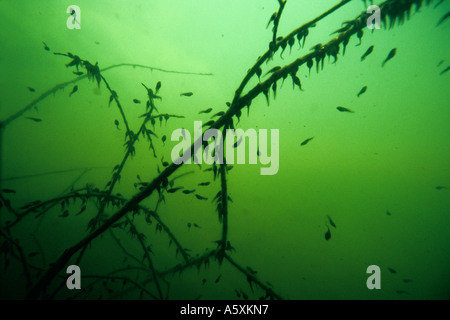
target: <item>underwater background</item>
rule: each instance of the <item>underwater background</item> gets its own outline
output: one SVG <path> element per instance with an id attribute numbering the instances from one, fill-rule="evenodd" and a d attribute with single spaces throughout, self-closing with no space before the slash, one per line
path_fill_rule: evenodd
<path id="1" fill-rule="evenodd" d="M 343 57 L 342 46 L 337 60 L 325 58 L 323 70 L 301 66 L 298 73 L 303 91 L 293 87 L 291 79 L 278 83 L 276 100 L 271 91 L 269 107 L 263 94 L 254 99 L 249 114 L 245 108 L 236 128 L 279 129 L 279 171 L 274 175 L 260 175 L 261 164 L 237 164 L 227 173 L 228 207 L 228 239 L 233 248 L 229 253 L 233 260 L 285 299 L 450 299 L 450 134 L 449 73 L 450 26 L 448 18 L 437 26 L 438 21 L 450 10 L 449 0 L 424 5 L 400 26 L 364 31 L 361 46 L 357 37 L 352 35 Z M 139 183 L 152 181 L 170 160 L 172 148 L 178 143 L 169 139 L 176 128 L 194 129 L 194 121 L 208 122 L 214 113 L 227 110 L 237 88 L 258 57 L 268 50 L 273 33 L 266 23 L 279 6 L 277 1 L 198 0 L 104 1 L 0 1 L 0 120 L 3 124 L 1 140 L 1 171 L 2 205 L 1 209 L 0 298 L 21 299 L 29 292 L 20 256 L 26 257 L 33 285 L 61 254 L 88 234 L 87 225 L 98 211 L 99 203 L 88 199 L 86 210 L 79 215 L 81 201 L 62 207 L 59 202 L 43 214 L 30 213 L 10 229 L 6 226 L 17 218 L 6 208 L 5 199 L 17 210 L 36 200 L 45 201 L 66 195 L 72 189 L 105 190 L 114 167 L 124 159 L 126 130 L 120 112 L 105 85 L 85 78 L 54 91 L 6 126 L 4 121 L 56 85 L 77 78 L 68 57 L 52 54 L 69 52 L 103 68 L 124 62 L 153 68 L 121 66 L 101 72 L 117 95 L 130 128 L 137 133 L 146 111 L 147 92 L 140 83 L 152 88 L 161 81 L 156 103 L 157 112 L 185 116 L 146 126 L 158 136 L 152 139 L 157 158 L 142 135 L 136 143 L 135 155 L 128 158 L 113 192 L 129 199 L 139 192 Z M 152 276 L 137 267 L 145 263 L 140 242 L 124 228 L 105 232 L 88 246 L 80 263 L 83 288 L 91 288 L 81 293 L 61 288 L 50 298 L 105 299 L 153 299 L 134 283 L 138 283 L 157 296 L 155 284 L 146 280 Z M 156 212 L 191 256 L 215 248 L 222 231 L 213 199 L 222 186 L 206 165 L 184 164 L 171 178 L 186 173 L 173 184 L 195 193 L 167 192 L 161 202 L 156 191 L 140 204 Z M 194 267 L 161 277 L 162 292 L 169 299 L 242 299 L 245 295 L 254 300 L 266 293 L 254 283 L 251 288 L 244 273 L 226 259 L 220 264 L 212 258 L 208 266 Z M 286 65 L 310 52 L 312 46 L 330 41 L 343 22 L 355 18 L 366 9 L 364 1 L 354 0 L 337 10 L 312 27 L 302 49 L 297 43 L 262 66 L 263 75 L 273 67 Z M 142 214 L 127 215 L 145 237 L 155 269 L 162 272 L 184 262 L 165 232 L 154 230 L 158 223 L 148 224 Z M 337 4 L 336 0 L 289 0 L 279 23 L 278 35 L 283 36 Z M 381 290 L 369 290 L 366 285 L 368 266 L 377 264 L 381 270 Z M 79 5 L 81 30 L 67 28 L 68 6 Z M 66 278 L 65 267 L 47 291 L 52 293 Z M 107 206 L 104 213 L 111 217 L 120 207 Z M 392 48 L 398 48 L 394 57 L 381 67 Z M 253 76 L 243 93 L 257 84 L 259 79 Z M 361 62 L 361 57 L 372 44 L 374 51 Z M 17 240 L 22 252 L 9 242 L 8 237 Z M 355 112 L 338 112 L 339 105 Z M 212 107 L 211 114 L 198 113 Z M 356 96 L 365 85 L 368 91 Z M 196 193 L 209 200 L 197 199 Z M 193 96 L 179 95 L 191 91 Z M 70 261 L 75 264 L 78 253 Z"/>

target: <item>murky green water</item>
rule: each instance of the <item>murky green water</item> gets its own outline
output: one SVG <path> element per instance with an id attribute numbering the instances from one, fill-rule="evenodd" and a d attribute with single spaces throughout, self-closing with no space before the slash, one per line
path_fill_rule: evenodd
<path id="1" fill-rule="evenodd" d="M 370 31 L 365 27 L 361 45 L 354 35 L 342 56 L 342 45 L 335 65 L 325 57 L 324 70 L 301 66 L 298 73 L 304 91 L 292 87 L 291 78 L 278 82 L 277 97 L 271 92 L 269 108 L 262 93 L 252 101 L 249 117 L 245 108 L 237 128 L 279 130 L 279 169 L 276 175 L 260 175 L 261 164 L 237 164 L 227 173 L 228 207 L 228 240 L 236 251 L 226 251 L 237 264 L 269 287 L 285 299 L 450 299 L 448 270 L 450 266 L 450 147 L 449 72 L 439 74 L 449 66 L 449 20 L 435 26 L 450 8 L 450 1 L 436 2 L 422 8 L 400 27 Z M 147 92 L 140 83 L 152 88 L 161 80 L 155 113 L 185 116 L 147 125 L 157 136 L 152 136 L 156 159 L 147 139 L 141 135 L 135 145 L 135 155 L 127 159 L 118 182 L 111 193 L 129 199 L 139 192 L 140 183 L 154 180 L 177 143 L 169 138 L 177 127 L 193 132 L 195 121 L 207 122 L 214 113 L 226 110 L 248 69 L 266 52 L 272 36 L 271 27 L 265 28 L 271 14 L 278 9 L 278 1 L 179 1 L 78 1 L 81 29 L 67 29 L 69 1 L 4 1 L 0 1 L 0 28 L 2 35 L 0 58 L 0 119 L 4 121 L 58 84 L 76 79 L 76 67 L 64 67 L 72 59 L 51 53 L 71 53 L 102 68 L 124 63 L 141 66 L 119 66 L 101 73 L 117 95 L 131 131 L 138 133 L 146 110 Z M 35 200 L 46 201 L 71 194 L 71 189 L 90 194 L 85 211 L 78 215 L 82 205 L 81 198 L 62 209 L 61 199 L 44 213 L 30 212 L 11 229 L 5 226 L 16 219 L 2 199 L 1 217 L 0 294 L 2 298 L 23 298 L 30 288 L 25 286 L 28 272 L 33 285 L 61 254 L 88 234 L 87 225 L 102 205 L 92 195 L 106 190 L 114 167 L 124 159 L 126 126 L 115 101 L 109 105 L 110 94 L 102 80 L 100 86 L 86 78 L 52 93 L 3 128 L 1 146 L 1 188 L 17 191 L 1 194 L 17 212 L 26 212 L 21 207 Z M 149 259 L 157 272 L 162 294 L 170 299 L 237 299 L 236 290 L 255 300 L 266 293 L 253 282 L 253 293 L 242 271 L 225 259 L 221 266 L 211 257 L 209 267 L 193 268 L 167 275 L 163 272 L 185 262 L 165 231 L 156 231 L 157 221 L 148 224 L 143 212 L 128 215 L 137 231 L 145 236 L 142 243 L 129 233 L 130 225 L 110 229 L 90 243 L 78 264 L 79 251 L 69 261 L 81 267 L 82 288 L 91 292 L 70 291 L 64 286 L 53 296 L 60 299 L 75 295 L 82 299 L 122 299 L 159 296 L 149 268 Z M 172 185 L 196 192 L 163 192 L 166 201 L 158 201 L 157 190 L 140 204 L 156 213 L 191 258 L 204 253 L 207 248 L 214 249 L 222 234 L 215 203 L 211 201 L 221 188 L 220 177 L 215 180 L 209 165 L 184 165 L 168 179 L 187 173 Z M 310 52 L 311 46 L 331 40 L 343 21 L 353 19 L 365 9 L 361 1 L 354 0 L 321 21 L 311 30 L 302 49 L 297 43 L 262 66 L 263 74 L 275 66 L 284 66 Z M 312 1 L 289 0 L 284 10 L 277 35 L 283 36 L 329 9 L 339 1 L 328 0 Z M 377 264 L 381 270 L 381 290 L 369 290 L 366 285 L 368 266 Z M 67 276 L 64 268 L 46 291 L 51 295 Z M 380 67 L 392 48 L 398 48 L 395 57 Z M 259 83 L 256 75 L 249 82 L 244 93 Z M 361 57 L 372 44 L 375 50 L 361 63 Z M 110 218 L 122 204 L 103 211 Z M 142 245 L 151 247 L 148 257 L 143 252 Z M 355 112 L 338 112 L 338 105 Z M 366 85 L 368 90 L 358 97 L 357 93 Z M 313 137 L 311 141 L 301 147 L 301 141 Z M 331 227 L 327 215 L 333 220 L 337 228 Z M 211 114 L 198 113 L 212 107 Z M 23 257 L 29 266 L 24 273 Z M 179 95 L 184 92 L 194 93 L 189 97 Z M 209 199 L 198 200 L 196 194 Z M 70 95 L 76 83 L 78 90 Z M 332 237 L 326 240 L 327 229 Z"/>

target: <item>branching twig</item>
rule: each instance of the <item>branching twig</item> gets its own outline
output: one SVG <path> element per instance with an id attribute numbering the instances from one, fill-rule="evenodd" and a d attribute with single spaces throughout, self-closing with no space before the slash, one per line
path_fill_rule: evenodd
<path id="1" fill-rule="evenodd" d="M 275 18 L 273 22 L 274 23 L 273 32 L 273 37 L 271 45 L 272 52 L 274 52 L 276 51 L 278 46 L 277 41 L 277 34 L 278 28 L 282 13 L 286 4 L 286 1 L 288 0 L 278 0 L 279 4 L 279 9 L 276 14 Z"/>
<path id="2" fill-rule="evenodd" d="M 160 284 L 158 279 L 159 277 L 154 266 L 151 257 L 150 259 L 149 251 L 145 245 L 144 243 L 144 239 L 145 237 L 143 233 L 139 233 L 134 224 L 128 216 L 127 220 L 130 225 L 130 227 L 134 229 L 135 234 L 137 234 L 137 237 L 140 244 L 144 252 L 144 256 L 148 263 L 154 279 L 160 299 L 162 300 L 163 299 L 163 295 Z"/>
<path id="3" fill-rule="evenodd" d="M 243 96 L 237 91 L 230 107 L 222 116 L 207 129 L 213 128 L 218 129 L 225 125 L 233 128 L 233 116 L 240 117 L 242 107 L 249 107 L 252 101 L 262 93 L 268 98 L 268 93 L 273 84 L 279 80 L 291 76 L 294 84 L 301 88 L 301 84 L 296 74 L 301 66 L 306 63 L 315 60 L 317 72 L 319 68 L 319 62 L 323 66 L 323 62 L 326 56 L 332 56 L 337 59 L 340 45 L 343 44 L 344 52 L 350 38 L 353 34 L 358 33 L 358 38 L 362 37 L 362 30 L 365 26 L 368 15 L 364 13 L 353 20 L 350 27 L 324 45 L 317 44 L 314 51 L 277 70 L 265 81 L 256 85 Z M 132 198 L 120 209 L 79 242 L 65 251 L 31 290 L 26 298 L 38 298 L 40 294 L 69 261 L 73 255 L 96 238 L 131 211 L 136 210 L 140 202 L 148 197 L 156 190 L 160 192 L 168 183 L 168 179 L 181 165 L 172 163 L 141 191 Z M 418 9 L 424 0 L 404 0 L 400 1 L 388 0 L 380 4 L 383 22 L 388 16 L 392 25 L 397 20 L 401 23 L 406 11 L 407 13 L 414 3 Z M 226 259 L 242 272 L 246 274 L 249 281 L 256 283 L 272 297 L 279 298 L 270 289 L 259 281 L 252 273 L 247 272 L 226 254 Z M 197 258 L 191 259 L 183 265 L 181 264 L 167 271 L 171 273 L 177 270 L 181 271 L 195 264 L 201 263 L 203 258 L 212 253 L 217 254 L 218 250 L 213 250 Z M 326 13 L 323 17 L 349 1 L 345 0 Z M 247 75 L 240 87 L 245 88 Z M 190 148 L 195 151 L 197 141 Z M 256 72 L 253 67 L 249 73 Z M 160 277 L 164 273 L 159 273 Z M 192 152 L 192 156 L 196 153 Z"/>
<path id="4" fill-rule="evenodd" d="M 252 282 L 253 283 L 257 284 L 260 288 L 264 290 L 269 297 L 272 297 L 280 300 L 284 299 L 278 294 L 274 292 L 272 288 L 267 285 L 266 285 L 259 280 L 255 275 L 245 268 L 241 266 L 236 262 L 227 254 L 224 255 L 225 259 L 227 260 L 242 273 L 246 276 L 250 286 Z"/>
<path id="5" fill-rule="evenodd" d="M 316 23 L 335 11 L 346 4 L 352 0 L 344 0 L 339 3 L 328 10 L 314 19 L 306 23 L 294 30 L 286 37 L 279 41 L 278 45 L 285 43 L 292 37 L 299 34 L 305 39 L 308 33 L 307 32 L 308 28 L 313 27 Z M 270 47 L 257 61 L 253 67 L 249 70 L 236 91 L 231 105 L 235 104 L 240 97 L 244 89 L 248 83 L 251 78 L 260 71 L 261 65 L 269 59 L 272 55 L 272 50 Z"/>
<path id="6" fill-rule="evenodd" d="M 86 74 L 74 79 L 58 84 L 51 88 L 46 91 L 23 108 L 7 118 L 0 122 L 1 126 L 0 128 L 4 129 L 12 122 L 21 116 L 27 111 L 32 109 L 36 104 L 42 101 L 46 98 L 52 94 L 54 94 L 58 91 L 63 89 L 67 86 L 74 84 L 88 77 Z M 159 71 L 161 72 L 179 74 L 194 75 L 207 76 L 211 76 L 214 74 L 210 73 L 187 72 L 170 70 L 155 67 L 142 65 L 138 64 L 124 63 L 120 63 L 101 69 L 100 68 L 100 72 L 104 72 L 115 68 L 122 67 L 126 66 L 136 68 L 141 68 Z"/>
<path id="7" fill-rule="evenodd" d="M 31 287 L 32 283 L 30 274 L 29 269 L 29 265 L 27 261 L 24 253 L 23 250 L 18 241 L 18 239 L 14 240 L 13 241 L 12 237 L 0 228 L 0 234 L 11 244 L 17 249 L 20 259 L 19 259 L 22 265 L 24 272 L 26 283 L 27 288 Z"/>

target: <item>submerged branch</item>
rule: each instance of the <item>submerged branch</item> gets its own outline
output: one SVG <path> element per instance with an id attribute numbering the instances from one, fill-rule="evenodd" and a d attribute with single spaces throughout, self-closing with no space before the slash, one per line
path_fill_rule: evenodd
<path id="1" fill-rule="evenodd" d="M 86 172 L 93 169 L 110 169 L 110 167 L 102 166 L 98 166 L 98 167 L 78 168 L 61 170 L 45 172 L 41 173 L 25 175 L 21 176 L 15 176 L 2 179 L 1 181 L 8 181 L 22 179 L 31 178 L 49 175 L 56 174 L 65 173 L 84 170 L 82 171 Z"/>
<path id="2" fill-rule="evenodd" d="M 352 0 L 342 0 L 342 1 L 312 20 L 306 23 L 294 30 L 287 36 L 278 42 L 274 48 L 278 48 L 282 43 L 286 44 L 289 38 L 293 37 L 298 34 L 301 34 L 303 38 L 306 38 L 308 28 L 315 26 L 317 22 L 318 22 L 341 7 L 350 2 Z M 257 73 L 261 66 L 264 62 L 268 61 L 274 53 L 270 47 L 257 61 L 254 65 L 248 72 L 244 78 L 236 91 L 234 96 L 232 106 L 241 96 L 242 92 L 248 83 L 251 78 Z"/>
<path id="3" fill-rule="evenodd" d="M 363 13 L 352 22 L 352 26 L 324 45 L 317 45 L 314 51 L 296 60 L 290 64 L 276 71 L 265 81 L 258 84 L 245 95 L 241 97 L 237 90 L 232 104 L 225 114 L 222 116 L 207 129 L 218 129 L 225 125 L 232 126 L 234 116 L 240 117 L 241 109 L 246 106 L 250 106 L 252 100 L 262 93 L 267 97 L 270 87 L 279 80 L 288 76 L 292 77 L 295 83 L 296 75 L 300 66 L 309 61 L 316 60 L 317 71 L 319 62 L 323 63 L 324 58 L 328 55 L 336 58 L 339 51 L 339 45 L 344 44 L 344 50 L 351 36 L 356 33 L 361 31 L 366 25 L 367 14 Z M 116 222 L 138 206 L 140 202 L 148 197 L 156 190 L 160 191 L 162 187 L 166 186 L 169 178 L 176 170 L 182 166 L 183 162 L 179 164 L 173 163 L 166 167 L 166 169 L 141 191 L 130 200 L 120 209 L 79 242 L 65 251 L 31 290 L 26 297 L 28 299 L 35 299 L 39 297 L 52 280 L 64 267 L 75 253 L 107 230 Z M 420 7 L 423 0 L 409 0 L 396 1 L 388 0 L 380 5 L 383 20 L 388 16 L 392 25 L 397 18 L 400 23 L 404 14 L 411 8 L 412 4 L 416 4 L 416 8 Z M 268 287 L 261 283 L 252 273 L 248 272 L 225 254 L 226 259 L 242 272 L 246 274 L 249 281 L 257 284 L 267 292 L 271 296 L 277 298 L 282 298 L 277 295 Z M 191 265 L 200 258 L 190 260 L 185 264 L 174 268 L 181 270 Z M 350 1 L 344 0 L 334 8 L 337 8 Z M 190 149 L 195 151 L 194 148 L 198 142 L 194 142 Z M 192 157 L 196 152 L 192 152 Z"/>
<path id="4" fill-rule="evenodd" d="M 163 295 L 159 281 L 159 277 L 156 271 L 152 260 L 149 254 L 149 250 L 146 247 L 144 243 L 144 238 L 145 236 L 141 233 L 138 232 L 135 226 L 128 216 L 127 220 L 131 225 L 131 226 L 135 231 L 140 244 L 144 252 L 144 256 L 146 259 L 149 265 L 149 267 L 152 273 L 158 292 L 160 299 L 163 300 Z"/>
<path id="5" fill-rule="evenodd" d="M 158 299 L 158 298 L 144 287 L 137 282 L 128 277 L 122 276 L 101 275 L 83 275 L 82 278 L 84 279 L 88 279 L 109 280 L 121 280 L 125 282 L 129 283 L 133 285 L 140 290 L 146 293 L 151 297 L 156 300 Z"/>
<path id="6" fill-rule="evenodd" d="M 226 163 L 220 165 L 221 187 L 221 200 L 220 207 L 222 219 L 222 236 L 220 248 L 220 254 L 219 258 L 221 262 L 227 248 L 228 223 L 228 199 L 227 186 L 226 175 L 227 171 L 226 167 L 227 167 Z"/>
<path id="7" fill-rule="evenodd" d="M 17 249 L 19 256 L 19 261 L 21 262 L 23 269 L 25 277 L 26 283 L 27 288 L 32 286 L 32 284 L 31 277 L 29 269 L 29 265 L 27 261 L 24 253 L 22 248 L 18 242 L 18 239 L 14 240 L 11 236 L 1 229 L 0 230 L 0 235 L 8 242 Z"/>
<path id="8" fill-rule="evenodd" d="M 128 132 L 130 131 L 129 127 L 128 122 L 127 120 L 121 104 L 120 103 L 117 95 L 114 90 L 112 90 L 109 84 L 105 78 L 101 74 L 101 79 L 102 79 L 111 95 L 116 103 L 126 127 L 126 132 Z"/>
<path id="9" fill-rule="evenodd" d="M 264 290 L 269 297 L 274 298 L 279 300 L 283 300 L 283 298 L 278 294 L 273 291 L 273 289 L 263 283 L 258 279 L 257 280 L 256 276 L 247 269 L 243 267 L 236 262 L 227 254 L 225 254 L 225 259 L 226 259 L 235 267 L 242 273 L 246 276 L 250 286 L 252 282 L 253 283 L 257 284 L 260 288 Z"/>

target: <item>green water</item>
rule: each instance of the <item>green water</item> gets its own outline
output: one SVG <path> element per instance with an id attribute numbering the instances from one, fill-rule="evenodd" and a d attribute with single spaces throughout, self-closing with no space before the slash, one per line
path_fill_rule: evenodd
<path id="1" fill-rule="evenodd" d="M 342 56 L 342 46 L 335 65 L 325 57 L 324 69 L 316 73 L 315 62 L 310 75 L 305 64 L 298 70 L 304 92 L 292 87 L 291 78 L 279 83 L 275 101 L 271 91 L 269 108 L 262 93 L 254 99 L 248 116 L 245 108 L 237 128 L 279 129 L 279 169 L 276 175 L 260 175 L 261 164 L 238 164 L 227 174 L 228 204 L 228 240 L 236 250 L 228 253 L 241 267 L 251 266 L 261 283 L 269 282 L 277 294 L 286 299 L 450 299 L 450 184 L 449 73 L 439 74 L 449 66 L 450 21 L 435 25 L 450 8 L 449 0 L 435 8 L 436 1 L 415 13 L 402 26 L 365 32 L 361 46 L 354 35 Z M 237 88 L 258 57 L 266 52 L 273 33 L 265 27 L 272 13 L 278 9 L 278 1 L 171 0 L 131 1 L 76 1 L 81 10 L 81 30 L 66 27 L 68 1 L 0 1 L 0 29 L 2 33 L 0 48 L 0 121 L 4 121 L 57 84 L 76 79 L 75 68 L 65 68 L 70 59 L 51 52 L 72 53 L 102 68 L 115 64 L 128 63 L 181 72 L 213 74 L 207 75 L 172 73 L 125 65 L 101 73 L 117 93 L 131 131 L 139 132 L 147 94 L 141 83 L 153 88 L 161 80 L 160 100 L 154 100 L 159 112 L 184 116 L 150 128 L 160 137 L 153 139 L 157 159 L 142 135 L 136 143 L 136 155 L 128 159 L 113 192 L 129 199 L 139 191 L 133 184 L 154 179 L 177 143 L 169 140 L 173 130 L 184 127 L 193 133 L 195 120 L 208 121 L 214 113 L 227 110 Z M 17 191 L 3 195 L 15 209 L 37 200 L 46 201 L 87 185 L 104 191 L 113 167 L 121 162 L 125 154 L 125 125 L 115 102 L 108 106 L 110 93 L 104 85 L 83 79 L 70 97 L 74 83 L 54 92 L 3 128 L 1 146 L 1 187 Z M 223 234 L 213 199 L 222 185 L 204 165 L 183 165 L 171 178 L 192 171 L 173 185 L 196 190 L 193 194 L 165 193 L 165 201 L 157 206 L 159 217 L 192 257 L 214 247 Z M 141 290 L 122 279 L 131 279 L 156 296 L 158 292 L 149 272 L 130 268 L 147 264 L 139 241 L 117 227 L 113 231 L 121 247 L 108 230 L 91 242 L 80 263 L 83 289 L 95 282 L 92 292 L 76 296 L 81 299 L 139 299 Z M 97 214 L 99 204 L 91 200 L 83 214 L 79 214 L 81 201 L 69 206 L 69 216 L 65 218 L 59 202 L 38 219 L 33 212 L 9 230 L 27 259 L 33 284 L 38 281 L 37 270 L 46 270 L 63 252 L 88 234 L 86 225 Z M 235 289 L 244 291 L 252 300 L 265 294 L 255 283 L 253 294 L 242 272 L 225 259 L 220 266 L 212 257 L 209 268 L 192 268 L 160 279 L 162 292 L 171 299 L 237 299 Z M 365 9 L 361 1 L 352 1 L 318 23 L 309 33 L 304 48 L 287 48 L 280 59 L 280 49 L 269 64 L 263 64 L 263 74 L 276 65 L 284 66 L 308 53 L 312 46 L 330 41 L 343 21 L 353 19 Z M 148 226 L 143 215 L 129 216 L 140 233 L 146 234 L 145 245 L 152 245 L 151 259 L 156 270 L 163 272 L 183 261 L 165 232 L 155 232 L 156 222 Z M 0 256 L 0 296 L 4 299 L 23 298 L 29 289 L 17 247 Z M 277 32 L 281 37 L 329 9 L 339 1 L 288 0 Z M 381 290 L 369 290 L 366 285 L 368 265 L 381 267 Z M 2 234 L 15 218 L 3 204 L 0 218 Z M 155 211 L 159 194 L 155 192 L 140 204 Z M 49 287 L 50 294 L 67 276 L 64 269 Z M 54 298 L 64 299 L 75 294 L 64 286 Z M 381 67 L 391 48 L 397 48 L 396 56 Z M 372 44 L 375 50 L 361 63 L 360 58 Z M 259 82 L 255 75 L 247 85 L 245 93 Z M 120 209 L 108 206 L 104 213 L 110 216 Z M 355 113 L 338 112 L 335 107 L 344 106 Z M 104 279 L 120 268 L 115 281 Z M 309 137 L 315 137 L 305 146 L 299 144 Z M 360 97 L 356 95 L 366 85 L 368 90 Z M 210 107 L 214 110 L 208 114 L 197 113 Z M 335 222 L 336 228 L 330 227 L 327 215 Z M 191 97 L 179 96 L 184 92 L 194 92 Z M 208 201 L 196 199 L 195 194 L 207 197 Z M 68 264 L 76 264 L 77 252 Z M 332 238 L 324 239 L 329 227 Z M 209 187 L 197 185 L 211 180 Z M 9 242 L 0 235 L 1 245 Z M 44 51 L 43 40 L 51 50 Z M 26 116 L 43 120 L 37 123 Z M 142 299 L 152 298 L 144 292 Z"/>

